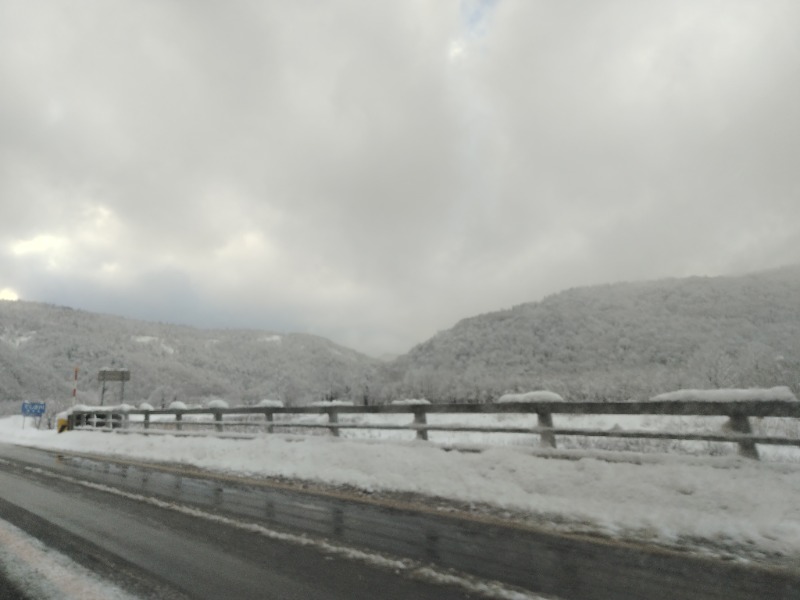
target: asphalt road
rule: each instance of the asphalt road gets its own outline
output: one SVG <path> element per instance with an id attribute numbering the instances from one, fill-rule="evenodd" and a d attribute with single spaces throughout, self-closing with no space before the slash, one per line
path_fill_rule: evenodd
<path id="1" fill-rule="evenodd" d="M 425 580 L 413 565 L 434 565 L 442 572 L 453 569 L 482 580 L 494 580 L 550 596 L 583 600 L 658 599 L 800 600 L 800 570 L 758 568 L 640 546 L 578 536 L 567 536 L 478 520 L 299 490 L 241 478 L 220 478 L 170 467 L 160 468 L 0 445 L 0 516 L 139 595 L 160 598 L 459 598 L 480 597 L 465 587 L 437 585 Z M 412 567 L 400 569 L 352 556 L 343 547 L 409 559 Z M 194 507 L 206 516 L 201 517 L 173 507 Z M 105 489 L 80 485 L 77 481 L 109 487 Z M 327 545 L 302 542 L 306 540 L 327 540 Z M 241 523 L 257 526 L 259 531 L 246 530 Z"/>
<path id="2" fill-rule="evenodd" d="M 474 597 L 462 589 L 413 580 L 390 569 L 378 568 L 309 547 L 285 542 L 204 519 L 78 485 L 24 468 L 25 464 L 59 463 L 55 455 L 2 446 L 0 450 L 0 517 L 121 587 L 145 598 L 240 599 L 333 599 L 380 598 L 462 599 Z"/>

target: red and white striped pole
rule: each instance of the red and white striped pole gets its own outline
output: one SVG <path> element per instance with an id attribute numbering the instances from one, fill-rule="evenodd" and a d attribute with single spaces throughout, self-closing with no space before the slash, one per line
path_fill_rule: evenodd
<path id="1" fill-rule="evenodd" d="M 72 397 L 76 399 L 77 391 L 77 384 L 79 369 L 80 368 L 76 366 L 74 369 L 74 383 L 72 393 Z"/>

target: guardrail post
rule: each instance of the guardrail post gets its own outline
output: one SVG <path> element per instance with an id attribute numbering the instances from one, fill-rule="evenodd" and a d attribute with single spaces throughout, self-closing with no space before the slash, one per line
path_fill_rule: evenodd
<path id="1" fill-rule="evenodd" d="M 551 431 L 542 431 L 540 434 L 540 446 L 544 448 L 557 448 L 555 434 Z M 546 428 L 553 429 L 553 424 L 552 413 L 545 411 L 537 411 L 538 425 L 541 428 Z"/>
<path id="2" fill-rule="evenodd" d="M 267 423 L 266 429 L 267 433 L 274 433 L 274 413 L 270 411 L 265 411 L 265 416 Z"/>
<path id="3" fill-rule="evenodd" d="M 426 441 L 428 441 L 428 430 L 424 427 L 427 423 L 425 408 L 414 408 L 414 424 L 417 428 L 416 431 L 416 439 Z"/>
<path id="4" fill-rule="evenodd" d="M 748 434 L 753 434 L 749 419 L 746 415 L 736 414 L 730 416 L 727 425 L 730 430 L 737 433 Z M 737 442 L 739 447 L 738 452 L 740 456 L 756 460 L 759 460 L 759 454 L 755 443 L 749 440 L 741 440 Z"/>
<path id="5" fill-rule="evenodd" d="M 175 418 L 176 426 L 176 430 L 181 432 L 182 428 L 182 415 L 180 412 L 176 412 Z"/>
<path id="6" fill-rule="evenodd" d="M 332 408 L 325 409 L 327 410 L 329 422 L 331 424 L 338 424 L 338 412 Z M 331 427 L 329 430 L 332 435 L 339 438 L 339 427 Z"/>
<path id="7" fill-rule="evenodd" d="M 145 430 L 149 429 L 150 423 L 150 413 L 148 412 L 144 414 L 144 421 L 143 425 Z"/>
<path id="8" fill-rule="evenodd" d="M 218 411 L 214 413 L 215 426 L 215 430 L 218 432 L 223 432 L 222 413 Z"/>

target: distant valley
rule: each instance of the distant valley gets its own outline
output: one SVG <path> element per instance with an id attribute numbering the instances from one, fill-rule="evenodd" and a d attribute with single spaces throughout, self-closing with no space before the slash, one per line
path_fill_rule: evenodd
<path id="1" fill-rule="evenodd" d="M 354 397 L 367 394 L 381 362 L 313 335 L 240 330 L 204 330 L 188 327 L 139 321 L 42 304 L 18 301 L 0 303 L 0 400 L 16 405 L 23 399 L 41 399 L 57 405 L 71 402 L 74 368 L 78 366 L 77 395 L 79 402 L 90 404 L 98 402 L 100 386 L 96 376 L 102 368 L 128 368 L 132 374 L 124 389 L 124 402 L 138 404 L 145 400 L 157 407 L 178 400 L 192 404 L 221 397 L 236 405 L 253 403 L 263 398 L 276 398 L 290 404 L 341 396 Z M 120 384 L 108 383 L 106 402 L 119 402 L 122 391 Z"/>
<path id="2" fill-rule="evenodd" d="M 131 369 L 131 381 L 125 384 L 125 402 L 161 405 L 176 399 L 195 405 L 219 397 L 235 404 L 251 404 L 267 397 L 298 405 L 326 399 L 346 399 L 358 403 L 377 403 L 404 397 L 425 397 L 434 401 L 488 401 L 507 391 L 550 389 L 570 398 L 626 398 L 683 388 L 790 386 L 798 394 L 800 381 L 800 266 L 737 277 L 691 278 L 606 285 L 571 289 L 541 300 L 465 319 L 389 362 L 377 360 L 314 335 L 244 330 L 211 330 L 139 321 L 25 301 L 0 301 L 0 411 L 17 412 L 21 400 L 46 400 L 53 408 L 71 405 L 74 367 L 78 367 L 78 400 L 87 404 L 98 400 L 97 371 L 105 367 Z M 108 384 L 107 401 L 118 401 L 119 385 Z"/>

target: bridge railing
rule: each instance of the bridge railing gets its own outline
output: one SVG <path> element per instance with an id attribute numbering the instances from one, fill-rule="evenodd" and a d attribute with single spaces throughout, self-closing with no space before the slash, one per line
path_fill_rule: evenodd
<path id="1" fill-rule="evenodd" d="M 298 407 L 256 407 L 126 410 L 96 408 L 76 411 L 69 415 L 69 429 L 96 429 L 149 434 L 168 432 L 179 435 L 212 434 L 228 437 L 252 437 L 257 432 L 325 430 L 336 437 L 344 430 L 402 430 L 416 432 L 416 439 L 429 440 L 429 432 L 528 434 L 538 438 L 539 447 L 554 449 L 560 436 L 652 440 L 671 440 L 705 442 L 721 442 L 737 444 L 739 455 L 759 459 L 758 445 L 800 446 L 800 435 L 755 433 L 750 419 L 775 418 L 800 419 L 800 402 L 782 399 L 724 401 L 659 400 L 615 402 L 579 401 L 546 401 L 481 404 L 414 404 L 367 406 L 331 405 Z M 726 417 L 724 425 L 714 430 L 688 431 L 592 427 L 555 426 L 553 415 L 636 415 L 702 417 Z M 431 415 L 536 415 L 536 422 L 517 425 L 507 419 L 475 424 L 430 422 Z M 408 415 L 409 419 L 401 422 L 396 419 L 380 422 L 339 418 L 350 415 Z"/>

